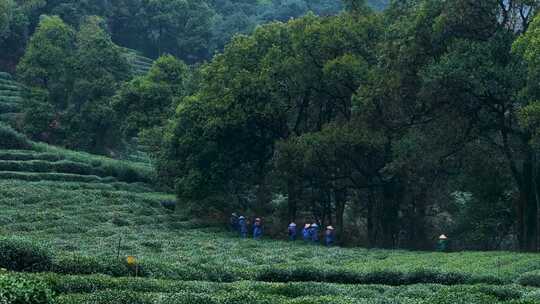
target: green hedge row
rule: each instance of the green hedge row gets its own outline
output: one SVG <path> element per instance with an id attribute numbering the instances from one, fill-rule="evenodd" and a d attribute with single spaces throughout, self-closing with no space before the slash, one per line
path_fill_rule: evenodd
<path id="1" fill-rule="evenodd" d="M 147 183 L 152 183 L 154 176 L 149 176 L 147 171 L 140 172 L 138 168 L 127 166 L 117 165 L 115 166 L 97 161 L 89 161 L 85 162 L 78 160 L 67 160 L 64 155 L 55 153 L 45 152 L 23 151 L 4 151 L 0 150 L 0 171 L 12 171 L 42 173 L 51 172 L 66 173 L 86 175 L 94 175 L 102 177 L 113 177 L 125 182 L 132 183 L 140 182 Z"/>
<path id="2" fill-rule="evenodd" d="M 84 175 L 93 175 L 101 177 L 117 177 L 121 180 L 129 182 L 136 182 L 141 178 L 135 170 L 127 169 L 122 172 L 107 170 L 107 168 L 97 167 L 92 167 L 91 165 L 79 162 L 64 160 L 55 161 L 53 162 L 45 160 L 15 161 L 4 161 L 0 160 L 0 171 L 15 171 L 22 172 L 45 173 L 53 173 L 51 172 Z"/>
<path id="3" fill-rule="evenodd" d="M 314 304 L 378 304 L 494 304 L 498 303 L 517 304 L 528 304 L 537 303 L 534 299 L 520 298 L 509 300 L 501 300 L 491 295 L 466 289 L 462 291 L 458 290 L 445 289 L 434 290 L 429 294 L 416 294 L 412 291 L 404 294 L 391 295 L 377 294 L 372 296 L 358 297 L 347 294 L 319 294 L 302 296 L 293 298 L 267 293 L 262 290 L 252 290 L 246 284 L 230 290 L 211 293 L 200 291 L 179 291 L 172 293 L 145 293 L 130 291 L 109 290 L 96 292 L 89 294 L 81 294 L 63 295 L 58 298 L 59 304 L 136 304 L 246 304 Z M 268 290 L 275 287 L 268 286 Z"/>
<path id="4" fill-rule="evenodd" d="M 86 164 L 63 160 L 54 162 L 39 160 L 33 160 L 31 161 L 0 161 L 0 171 L 16 171 L 23 172 L 46 173 L 50 172 L 75 174 L 86 175 L 94 175 L 104 177 L 104 172 L 94 168 Z"/>
<path id="5" fill-rule="evenodd" d="M 9 113 L 18 112 L 21 110 L 21 106 L 19 104 L 9 103 L 0 103 L 0 113 Z"/>
<path id="6" fill-rule="evenodd" d="M 54 162 L 59 161 L 65 159 L 61 155 L 50 153 L 41 153 L 32 151 L 24 150 L 23 151 L 17 150 L 0 150 L 0 160 L 17 161 L 41 160 Z"/>
<path id="7" fill-rule="evenodd" d="M 0 147 L 3 149 L 31 149 L 31 143 L 26 137 L 12 129 L 12 128 L 0 122 Z"/>
<path id="8" fill-rule="evenodd" d="M 403 272 L 386 270 L 372 271 L 365 273 L 348 271 L 344 269 L 325 269 L 305 267 L 289 268 L 282 268 L 270 267 L 260 271 L 256 280 L 268 282 L 304 282 L 308 281 L 319 282 L 328 282 L 344 284 L 381 284 L 394 286 L 427 283 L 433 283 L 446 285 L 467 284 L 483 283 L 496 284 L 505 284 L 503 280 L 490 276 L 472 276 L 464 273 L 444 272 L 436 270 L 421 269 L 408 272 Z"/>
<path id="9" fill-rule="evenodd" d="M 536 293 L 517 285 L 507 285 L 499 286 L 482 284 L 476 285 L 464 285 L 448 286 L 433 284 L 422 284 L 393 287 L 382 285 L 345 285 L 308 282 L 286 283 L 270 283 L 251 281 L 243 281 L 231 283 L 220 283 L 201 281 L 185 281 L 161 280 L 129 277 L 117 278 L 102 275 L 80 276 L 68 276 L 49 273 L 45 274 L 34 275 L 48 285 L 52 291 L 58 294 L 87 294 L 110 290 L 114 290 L 118 292 L 126 291 L 140 293 L 197 293 L 211 295 L 247 291 L 274 298 L 289 299 L 308 297 L 331 296 L 346 296 L 357 299 L 368 298 L 412 298 L 423 299 L 430 298 L 433 294 L 443 297 L 449 293 L 455 294 L 474 294 L 500 301 L 515 301 L 525 299 L 536 299 Z"/>
<path id="10" fill-rule="evenodd" d="M 534 270 L 536 271 L 527 272 L 523 274 L 518 278 L 517 282 L 521 285 L 525 286 L 540 287 L 540 270 Z"/>
<path id="11" fill-rule="evenodd" d="M 24 100 L 19 96 L 0 96 L 0 103 L 20 103 Z"/>
<path id="12" fill-rule="evenodd" d="M 31 280 L 17 276 L 15 276 L 4 274 L 0 274 L 0 303 L 5 304 L 48 304 L 53 303 L 52 293 L 48 286 L 41 281 Z"/>
<path id="13" fill-rule="evenodd" d="M 123 259 L 81 256 L 77 255 L 61 256 L 56 257 L 49 251 L 36 243 L 24 238 L 0 238 L 0 267 L 13 271 L 44 272 L 51 272 L 67 275 L 84 275 L 103 274 L 115 277 L 128 277 L 136 274 L 142 277 L 165 278 L 188 281 L 233 282 L 249 278 L 256 281 L 267 282 L 317 282 L 347 284 L 373 284 L 391 286 L 398 286 L 420 284 L 431 284 L 454 285 L 483 283 L 490 284 L 503 284 L 488 277 L 473 277 L 468 275 L 455 273 L 447 273 L 435 270 L 415 270 L 405 273 L 381 270 L 364 273 L 356 273 L 340 268 L 321 270 L 317 268 L 293 268 L 285 269 L 268 267 L 247 275 L 239 273 L 222 265 L 216 264 L 209 266 L 204 266 L 185 265 L 172 267 L 167 264 L 142 260 L 137 270 L 127 265 Z M 538 286 L 540 275 L 538 271 L 523 274 L 519 279 L 518 283 L 525 286 Z M 109 282 L 103 283 L 103 278 L 97 277 L 96 282 L 99 287 Z M 71 290 L 84 292 L 89 290 Z"/>
<path id="14" fill-rule="evenodd" d="M 110 177 L 102 178 L 98 176 L 88 175 L 67 174 L 63 173 L 35 173 L 13 172 L 0 172 L 0 179 L 14 179 L 26 181 L 52 181 L 73 182 L 96 183 L 105 183 L 118 182 L 114 177 Z"/>
<path id="15" fill-rule="evenodd" d="M 27 239 L 21 238 L 0 238 L 0 268 L 2 268 L 13 271 L 26 271 L 37 272 L 50 270 L 53 264 L 50 252 L 40 245 Z"/>

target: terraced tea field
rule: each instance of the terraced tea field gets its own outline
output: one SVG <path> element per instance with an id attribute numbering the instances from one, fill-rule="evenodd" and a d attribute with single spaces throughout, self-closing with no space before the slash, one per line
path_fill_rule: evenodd
<path id="1" fill-rule="evenodd" d="M 23 98 L 26 93 L 26 89 L 19 83 L 14 80 L 10 74 L 2 72 L 0 72 L 0 121 L 10 123 L 14 123 L 20 114 L 22 108 Z"/>
<path id="2" fill-rule="evenodd" d="M 319 247 L 299 242 L 241 240 L 221 227 L 210 225 L 186 215 L 180 206 L 175 210 L 167 209 L 165 203 L 175 199 L 173 195 L 159 191 L 154 183 L 154 171 L 145 163 L 115 160 L 31 142 L 4 126 L 0 157 L 0 267 L 13 271 L 0 275 L 0 281 L 10 279 L 43 283 L 53 292 L 56 303 L 337 303 L 522 303 L 540 303 L 540 255 L 505 252 L 422 253 L 418 252 Z M 137 266 L 127 264 L 126 256 L 136 256 Z"/>

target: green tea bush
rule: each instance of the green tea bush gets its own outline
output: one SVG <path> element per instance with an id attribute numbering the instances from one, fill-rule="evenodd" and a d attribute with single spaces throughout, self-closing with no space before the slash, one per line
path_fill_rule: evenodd
<path id="1" fill-rule="evenodd" d="M 163 296 L 159 301 L 160 304 L 217 304 L 221 303 L 216 299 L 210 295 L 206 294 L 191 293 L 185 292 L 181 292 L 183 293 L 178 293 L 170 294 Z M 249 303 L 248 301 L 244 303 Z"/>
<path id="2" fill-rule="evenodd" d="M 155 295 L 149 294 L 138 293 L 126 291 L 104 291 L 88 294 L 78 294 L 72 295 L 62 296 L 55 300 L 55 304 L 153 304 L 157 303 L 154 301 Z"/>
<path id="3" fill-rule="evenodd" d="M 4 149 L 30 149 L 31 145 L 27 138 L 14 130 L 10 127 L 0 122 L 0 146 Z"/>
<path id="4" fill-rule="evenodd" d="M 330 303 L 335 304 L 355 304 L 360 303 L 354 299 L 346 298 L 347 297 L 330 296 L 316 297 L 308 296 L 305 297 L 294 299 L 287 302 L 287 303 L 292 304 L 326 304 Z M 370 301 L 365 303 L 379 303 L 383 304 L 383 302 Z M 399 303 L 397 302 L 385 302 L 388 303 Z"/>
<path id="5" fill-rule="evenodd" d="M 7 304 L 46 304 L 53 303 L 52 292 L 43 282 L 30 280 L 21 277 L 2 274 L 0 277 L 0 303 Z"/>
<path id="6" fill-rule="evenodd" d="M 378 284 L 396 286 L 409 284 L 430 283 L 436 283 L 446 285 L 464 284 L 471 281 L 471 277 L 465 274 L 448 272 L 442 272 L 434 270 L 417 270 L 403 273 L 386 269 L 375 270 L 364 272 L 354 272 L 344 269 L 321 269 L 305 267 L 291 268 L 283 268 L 269 267 L 259 272 L 257 279 L 261 281 L 272 282 L 305 282 L 309 281 L 316 282 L 324 282 L 344 284 Z"/>
<path id="7" fill-rule="evenodd" d="M 460 292 L 449 290 L 444 290 L 434 294 L 428 298 L 423 300 L 417 303 L 428 304 L 489 304 L 498 303 L 497 299 L 493 296 L 488 295 L 480 293 L 464 292 Z"/>
<path id="8" fill-rule="evenodd" d="M 26 181 L 41 181 L 46 180 L 50 181 L 71 182 L 96 183 L 107 183 L 118 182 L 114 177 L 108 177 L 102 178 L 98 176 L 90 175 L 83 175 L 63 173 L 39 173 L 17 172 L 0 172 L 0 179 L 14 179 Z"/>
<path id="9" fill-rule="evenodd" d="M 520 285 L 527 286 L 540 287 L 540 270 L 536 270 L 534 271 L 526 272 L 519 277 L 517 281 Z"/>
<path id="10" fill-rule="evenodd" d="M 30 272 L 46 271 L 50 269 L 52 265 L 51 253 L 39 245 L 25 239 L 19 238 L 0 238 L 0 268 L 3 268 L 14 271 L 32 271 Z"/>
<path id="11" fill-rule="evenodd" d="M 84 275 L 95 274 L 104 274 L 118 277 L 134 275 L 135 271 L 128 266 L 125 261 L 113 258 L 105 259 L 96 257 L 73 255 L 69 255 L 58 258 L 54 260 L 53 271 L 57 273 L 76 275 L 80 274 Z M 144 268 L 139 265 L 138 274 L 140 276 L 145 276 Z"/>
<path id="12" fill-rule="evenodd" d="M 482 285 L 478 285 L 471 288 L 471 291 L 477 291 L 487 295 L 496 297 L 499 301 L 503 301 L 518 300 L 522 297 L 522 291 L 516 286 L 500 286 Z"/>
<path id="13" fill-rule="evenodd" d="M 25 150 L 0 150 L 0 160 L 13 161 L 19 161 L 40 160 L 54 162 L 62 160 L 63 158 L 61 155 L 49 153 L 41 153 Z"/>

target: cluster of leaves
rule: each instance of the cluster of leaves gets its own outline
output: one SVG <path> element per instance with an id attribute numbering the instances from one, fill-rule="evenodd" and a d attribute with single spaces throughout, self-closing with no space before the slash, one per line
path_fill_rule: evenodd
<path id="1" fill-rule="evenodd" d="M 46 284 L 39 280 L 31 280 L 18 276 L 14 276 L 6 274 L 0 274 L 0 303 L 13 304 L 49 304 L 53 303 L 53 294 Z"/>

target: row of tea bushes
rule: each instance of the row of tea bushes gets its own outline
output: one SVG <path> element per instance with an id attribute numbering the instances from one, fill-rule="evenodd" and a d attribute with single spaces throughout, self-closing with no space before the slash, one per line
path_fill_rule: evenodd
<path id="1" fill-rule="evenodd" d="M 68 277 L 49 274 L 42 277 L 59 295 L 59 303 L 79 304 L 84 303 L 138 303 L 142 304 L 209 303 L 221 304 L 236 303 L 263 303 L 267 304 L 282 303 L 318 303 L 421 304 L 485 304 L 510 303 L 515 304 L 538 303 L 538 292 L 513 285 L 504 286 L 476 285 L 469 286 L 461 285 L 448 287 L 442 285 L 424 284 L 395 287 L 379 285 L 366 285 L 358 286 L 321 283 L 267 283 L 248 281 L 232 283 L 186 282 L 153 280 L 137 278 L 124 278 L 118 279 L 101 276 L 81 277 Z"/>
<path id="2" fill-rule="evenodd" d="M 39 280 L 30 280 L 19 276 L 0 273 L 0 303 L 5 304 L 49 304 L 53 303 L 53 293 L 46 284 Z"/>
<path id="3" fill-rule="evenodd" d="M 265 282 L 320 282 L 346 284 L 375 284 L 395 286 L 428 283 L 448 285 L 471 284 L 484 283 L 501 285 L 505 283 L 488 275 L 484 277 L 479 275 L 475 276 L 459 273 L 447 273 L 430 269 L 412 269 L 408 272 L 399 272 L 384 270 L 374 270 L 370 272 L 354 272 L 341 268 L 335 268 L 327 267 L 323 269 L 306 267 L 300 268 L 269 268 L 243 273 L 231 268 L 216 264 L 215 267 L 189 265 L 173 266 L 153 261 L 142 260 L 136 270 L 128 265 L 122 259 L 72 255 L 53 256 L 49 251 L 39 244 L 30 240 L 21 238 L 0 238 L 0 267 L 15 271 L 50 271 L 62 274 L 104 274 L 119 277 L 127 277 L 136 274 L 143 277 L 166 278 L 187 281 L 194 280 L 220 282 L 231 282 L 248 279 Z M 523 285 L 532 286 L 537 285 L 538 272 L 524 273 L 517 281 Z"/>

